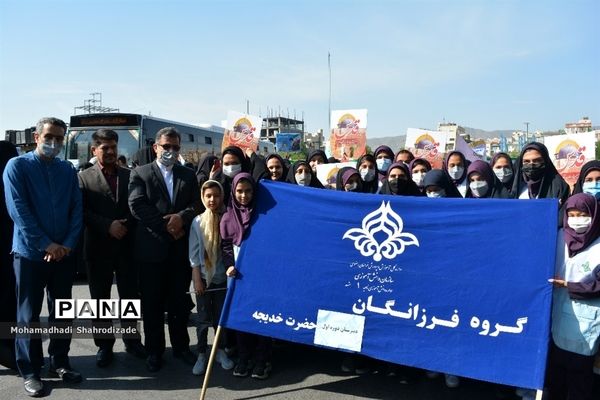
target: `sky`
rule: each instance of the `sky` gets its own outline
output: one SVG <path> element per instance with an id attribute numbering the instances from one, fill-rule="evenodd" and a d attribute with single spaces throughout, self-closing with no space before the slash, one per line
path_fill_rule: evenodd
<path id="1" fill-rule="evenodd" d="M 142 113 L 187 123 L 220 125 L 229 110 L 244 112 L 248 101 L 251 114 L 266 116 L 268 107 L 289 116 L 304 117 L 307 131 L 328 130 L 329 78 L 327 53 L 331 54 L 332 110 L 368 108 L 368 137 L 403 135 L 408 127 L 434 129 L 441 120 L 479 129 L 525 129 L 524 122 L 530 122 L 529 130 L 557 130 L 586 115 L 600 126 L 600 0 L 493 1 L 489 0 L 379 1 L 293 1 L 75 0 L 0 0 L 0 136 L 6 129 L 26 129 L 43 116 L 55 116 L 67 120 L 92 92 L 102 92 L 103 106 L 118 108 L 122 112 Z"/>

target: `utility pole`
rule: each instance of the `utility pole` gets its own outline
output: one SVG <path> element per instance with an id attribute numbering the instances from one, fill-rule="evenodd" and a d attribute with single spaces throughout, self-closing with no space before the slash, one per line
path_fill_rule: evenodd
<path id="1" fill-rule="evenodd" d="M 328 115 L 327 119 L 328 119 L 329 132 L 331 132 L 331 106 L 332 88 L 331 67 L 331 56 L 329 51 L 328 54 L 328 63 L 329 83 L 329 96 L 328 111 Z"/>
<path id="2" fill-rule="evenodd" d="M 76 114 L 77 110 L 82 110 L 88 114 L 95 113 L 102 113 L 119 112 L 119 109 L 115 108 L 105 107 L 102 106 L 102 93 L 98 92 L 90 93 L 92 97 L 91 99 L 84 100 L 84 105 L 82 106 L 74 107 L 74 114 Z"/>

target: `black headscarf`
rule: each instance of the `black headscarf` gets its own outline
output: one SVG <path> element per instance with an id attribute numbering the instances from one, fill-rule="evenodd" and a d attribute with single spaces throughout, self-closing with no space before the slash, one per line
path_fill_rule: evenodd
<path id="1" fill-rule="evenodd" d="M 239 160 L 241 164 L 241 172 L 246 172 L 251 173 L 251 167 L 250 162 L 247 158 L 243 151 L 239 147 L 235 146 L 227 146 L 222 152 L 221 160 L 226 154 L 230 154 L 236 156 Z"/>
<path id="2" fill-rule="evenodd" d="M 289 170 L 287 176 L 287 183 L 297 184 L 295 177 L 297 171 L 300 166 L 304 166 L 308 167 L 309 172 L 311 176 L 311 180 L 309 186 L 311 187 L 323 189 L 324 187 L 313 172 L 308 162 L 303 160 L 300 160 L 295 162 Z"/>
<path id="3" fill-rule="evenodd" d="M 0 141 L 0 185 L 2 189 L 0 193 L 0 229 L 2 241 L 0 244 L 0 302 L 0 322 L 9 323 L 14 323 L 16 320 L 17 307 L 16 300 L 16 282 L 13 267 L 13 257 L 11 253 L 14 224 L 8 213 L 6 206 L 4 192 L 4 185 L 2 177 L 7 163 L 12 158 L 18 155 L 16 147 L 11 143 L 7 141 Z M 0 339 L 0 364 L 12 369 L 16 369 L 15 346 L 14 339 Z"/>
<path id="4" fill-rule="evenodd" d="M 360 165 L 365 161 L 369 161 L 373 163 L 373 167 L 375 170 L 375 175 L 372 181 L 368 182 L 364 181 L 361 176 L 362 188 L 362 192 L 367 193 L 376 193 L 378 189 L 378 170 L 376 164 L 375 157 L 371 154 L 365 154 L 359 158 L 356 164 L 356 169 L 360 172 Z"/>
<path id="5" fill-rule="evenodd" d="M 275 153 L 270 153 L 265 159 L 265 164 L 266 166 L 271 158 L 275 158 L 279 161 L 282 168 L 282 174 L 278 181 L 283 182 L 287 181 L 288 169 L 288 165 L 285 161 L 280 155 Z M 263 178 L 271 180 L 271 174 L 267 166 L 266 172 L 266 176 Z"/>
<path id="6" fill-rule="evenodd" d="M 314 149 L 309 152 L 307 157 L 306 160 L 307 163 L 310 163 L 311 160 L 314 156 L 319 155 L 322 157 L 324 163 L 328 163 L 328 159 L 324 151 L 319 149 Z"/>
<path id="7" fill-rule="evenodd" d="M 438 169 L 433 169 L 427 173 L 424 179 L 424 185 L 425 191 L 428 186 L 437 186 L 444 189 L 447 198 L 462 198 L 462 196 L 454 184 L 450 180 L 450 179 L 445 171 Z"/>
<path id="8" fill-rule="evenodd" d="M 215 162 L 218 158 L 211 154 L 205 152 L 200 158 L 197 170 L 196 171 L 196 175 L 199 186 L 200 187 L 208 180 L 210 179 L 210 173 L 213 167 Z"/>
<path id="9" fill-rule="evenodd" d="M 511 193 L 515 198 L 519 198 L 522 191 L 527 185 L 530 198 L 558 198 L 560 206 L 564 204 L 569 195 L 570 190 L 569 186 L 560 175 L 556 169 L 550 157 L 546 146 L 541 143 L 533 142 L 524 147 L 521 152 L 515 163 L 515 177 Z M 542 156 L 545 166 L 542 176 L 537 179 L 530 179 L 525 176 L 522 169 L 522 162 L 523 156 L 527 150 L 537 150 Z"/>
<path id="10" fill-rule="evenodd" d="M 392 163 L 394 163 L 394 159 L 395 155 L 391 148 L 390 147 L 385 145 L 381 145 L 375 149 L 374 156 L 377 160 L 377 156 L 381 153 L 385 153 L 391 161 L 390 168 Z M 387 171 L 389 171 L 389 167 L 388 170 L 384 172 L 377 169 L 378 173 L 378 180 L 382 182 L 385 178 L 387 174 Z"/>
<path id="11" fill-rule="evenodd" d="M 589 161 L 582 166 L 578 179 L 574 186 L 572 194 L 583 193 L 583 186 L 584 180 L 587 174 L 591 171 L 595 170 L 600 171 L 600 160 L 593 160 Z"/>
<path id="12" fill-rule="evenodd" d="M 398 162 L 392 164 L 388 170 L 388 173 L 385 179 L 384 179 L 382 187 L 380 191 L 381 194 L 400 195 L 407 196 L 422 196 L 422 192 L 421 192 L 416 184 L 412 181 L 409 170 L 407 165 L 402 162 Z M 394 169 L 402 169 L 406 177 L 406 180 L 399 179 L 398 182 L 397 190 L 394 190 L 390 184 L 389 179 L 389 173 Z"/>
<path id="13" fill-rule="evenodd" d="M 507 159 L 509 162 L 509 167 L 512 172 L 512 176 L 510 178 L 507 182 L 501 182 L 508 192 L 511 193 L 515 175 L 515 171 L 511 157 L 506 153 L 502 152 L 499 152 L 494 155 L 489 164 L 492 169 L 494 168 L 494 164 L 499 160 L 497 159 L 503 158 Z"/>
<path id="14" fill-rule="evenodd" d="M 351 176 L 357 175 L 359 179 L 358 180 L 358 184 L 357 189 L 353 192 L 361 192 L 362 181 L 361 181 L 359 172 L 355 168 L 349 167 L 343 167 L 338 170 L 336 177 L 336 190 L 341 191 L 345 191 L 345 185 Z"/>
<path id="15" fill-rule="evenodd" d="M 5 200 L 4 191 L 4 182 L 2 178 L 5 168 L 9 160 L 17 156 L 18 154 L 15 145 L 7 141 L 0 141 L 0 185 L 1 189 L 0 196 L 1 194 L 0 205 L 0 230 L 2 233 L 2 244 L 0 242 L 1 256 L 10 255 L 12 247 L 13 227 L 13 222 L 8 213 Z M 4 261 L 1 265 L 5 266 Z M 10 269 L 12 270 L 12 265 Z"/>
<path id="16" fill-rule="evenodd" d="M 511 198 L 510 193 L 504 187 L 498 178 L 497 178 L 489 164 L 481 160 L 477 160 L 471 163 L 467 171 L 467 182 L 469 182 L 469 176 L 473 173 L 478 173 L 487 183 L 488 189 L 485 195 L 479 198 L 499 198 L 506 199 Z M 474 197 L 470 188 L 469 183 L 465 197 L 470 198 Z"/>
<path id="17" fill-rule="evenodd" d="M 443 166 L 444 171 L 448 174 L 448 178 L 457 186 L 465 181 L 467 174 L 467 170 L 470 164 L 470 163 L 466 158 L 462 152 L 458 151 L 450 151 L 447 155 L 444 161 Z M 454 155 L 458 155 L 462 160 L 463 172 L 461 176 L 457 179 L 453 179 L 448 172 L 448 164 L 449 158 Z"/>
<path id="18" fill-rule="evenodd" d="M 413 170 L 416 166 L 421 165 L 425 167 L 427 172 L 431 171 L 432 167 L 429 161 L 423 158 L 417 158 L 412 160 L 409 164 L 408 169 L 409 169 L 410 177 L 412 180 Z M 422 186 L 420 187 L 417 185 L 418 188 L 421 193 L 424 193 L 424 187 Z"/>
<path id="19" fill-rule="evenodd" d="M 250 173 L 251 169 L 250 162 L 247 158 L 244 153 L 239 147 L 235 146 L 228 146 L 222 151 L 221 160 L 221 167 L 212 179 L 217 181 L 222 184 L 223 190 L 224 204 L 228 204 L 229 198 L 231 194 L 231 186 L 233 178 L 226 176 L 223 172 L 223 166 L 222 162 L 223 158 L 226 154 L 230 154 L 238 158 L 241 164 L 241 169 L 240 173 L 245 172 Z"/>
<path id="20" fill-rule="evenodd" d="M 395 155 L 393 162 L 400 162 L 396 160 L 400 154 L 407 154 L 409 155 L 409 159 L 407 163 L 410 164 L 415 158 L 414 154 L 409 150 L 405 149 L 400 149 Z"/>

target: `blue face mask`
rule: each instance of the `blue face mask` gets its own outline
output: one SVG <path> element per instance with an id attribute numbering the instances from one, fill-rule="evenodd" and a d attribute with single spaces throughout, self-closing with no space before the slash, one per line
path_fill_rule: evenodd
<path id="1" fill-rule="evenodd" d="M 383 172 L 387 172 L 392 163 L 392 160 L 388 158 L 381 158 L 376 160 L 376 164 L 378 169 Z"/>
<path id="2" fill-rule="evenodd" d="M 600 182 L 596 181 L 598 182 L 584 182 L 582 188 L 584 193 L 587 193 L 593 195 L 596 199 L 600 200 Z"/>

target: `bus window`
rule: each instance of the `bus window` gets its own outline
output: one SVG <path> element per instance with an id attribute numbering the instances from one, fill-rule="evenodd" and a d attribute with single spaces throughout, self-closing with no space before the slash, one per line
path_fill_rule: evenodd
<path id="1" fill-rule="evenodd" d="M 67 153 L 66 158 L 70 160 L 78 160 L 81 166 L 93 156 L 91 152 L 91 147 L 93 143 L 92 135 L 96 130 L 84 130 L 74 129 L 69 132 L 67 139 Z M 127 158 L 127 162 L 130 163 L 133 156 L 139 148 L 138 142 L 139 138 L 139 130 L 135 129 L 113 129 L 119 135 L 118 150 L 118 155 L 123 155 Z"/>

